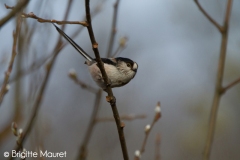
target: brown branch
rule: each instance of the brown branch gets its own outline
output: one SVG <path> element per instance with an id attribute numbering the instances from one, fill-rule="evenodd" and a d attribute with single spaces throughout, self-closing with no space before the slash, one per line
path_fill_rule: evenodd
<path id="1" fill-rule="evenodd" d="M 117 33 L 116 24 L 117 22 L 118 8 L 120 0 L 116 0 L 115 4 L 114 5 L 114 11 L 112 23 L 111 32 L 109 42 L 107 54 L 107 57 L 110 57 L 112 53 L 112 50 L 115 39 L 116 31 Z"/>
<path id="2" fill-rule="evenodd" d="M 23 130 L 23 134 L 21 139 L 19 139 L 19 145 L 16 145 L 15 149 L 13 150 L 18 151 L 19 151 L 20 147 L 19 146 L 23 145 L 23 144 L 28 136 L 32 128 L 36 118 L 37 114 L 42 102 L 47 84 L 53 67 L 55 63 L 56 57 L 57 59 L 58 54 L 62 48 L 61 36 L 59 34 L 59 38 L 57 43 L 55 47 L 53 52 L 54 52 L 53 58 L 50 61 L 46 66 L 46 74 L 44 78 L 43 82 L 38 94 L 35 102 L 33 106 L 33 109 L 32 114 L 28 123 L 26 127 L 27 128 Z M 67 17 L 68 17 L 72 2 L 72 0 L 70 0 L 67 7 L 64 20 L 65 19 L 67 19 Z M 13 157 L 10 157 L 10 159 L 13 159 Z M 62 30 L 64 27 L 65 26 L 62 26 Z"/>
<path id="3" fill-rule="evenodd" d="M 198 1 L 199 0 L 194 0 L 196 4 L 200 10 L 212 24 L 221 32 L 223 31 L 223 27 L 216 22 L 202 7 Z"/>
<path id="4" fill-rule="evenodd" d="M 121 120 L 131 121 L 134 120 L 138 119 L 142 119 L 146 118 L 146 115 L 145 114 L 141 114 L 139 115 L 124 115 L 120 116 Z M 96 121 L 99 122 L 111 122 L 116 120 L 112 117 L 106 117 L 104 118 L 96 118 Z"/>
<path id="5" fill-rule="evenodd" d="M 70 70 L 69 73 L 69 77 L 77 84 L 82 88 L 88 90 L 88 91 L 96 94 L 97 92 L 98 94 L 98 90 L 95 88 L 91 86 L 86 84 L 80 80 L 79 80 L 75 71 L 76 70 Z"/>
<path id="6" fill-rule="evenodd" d="M 81 160 L 85 160 L 87 156 L 87 146 L 91 137 L 93 130 L 94 127 L 96 123 L 95 119 L 96 119 L 98 111 L 100 107 L 102 91 L 100 88 L 96 94 L 96 97 L 93 110 L 87 130 L 84 137 L 83 142 L 79 150 L 79 154 L 77 159 Z"/>
<path id="7" fill-rule="evenodd" d="M 16 75 L 12 77 L 9 81 L 9 83 L 11 83 L 18 79 L 18 78 L 22 78 L 22 77 L 31 73 L 42 66 L 43 65 L 44 65 L 47 60 L 52 57 L 53 57 L 54 53 L 51 53 L 50 55 L 39 60 L 37 61 L 39 62 L 33 62 L 28 69 L 20 71 L 19 70 L 20 74 L 18 75 Z M 96 7 L 92 13 L 90 13 L 94 16 L 95 16 L 100 12 L 101 8 L 101 4 L 97 6 Z M 82 31 L 83 27 L 79 27 L 70 37 L 74 38 L 73 39 Z M 66 42 L 62 42 L 62 47 L 61 45 L 62 50 L 66 45 L 70 44 Z M 15 8 L 13 7 L 9 7 L 8 5 L 8 9 Z"/>
<path id="8" fill-rule="evenodd" d="M 222 88 L 222 94 L 226 93 L 225 92 L 239 83 L 240 83 L 240 76 L 239 78 L 227 85 L 226 87 Z"/>
<path id="9" fill-rule="evenodd" d="M 32 12 L 31 12 L 27 14 L 26 13 L 22 13 L 22 17 L 25 18 L 32 18 L 37 20 L 38 22 L 43 23 L 55 23 L 59 25 L 68 24 L 78 24 L 82 25 L 86 27 L 88 25 L 86 21 L 62 21 L 51 19 L 44 19 L 37 16 Z"/>
<path id="10" fill-rule="evenodd" d="M 22 9 L 28 4 L 29 0 L 20 0 L 16 6 L 15 7 L 11 7 L 13 8 L 11 12 L 3 18 L 0 20 L 0 28 L 14 16 L 16 16 L 14 15 Z M 8 9 L 7 6 L 6 8 Z M 6 7 L 6 4 L 5 5 Z"/>
<path id="11" fill-rule="evenodd" d="M 119 46 L 118 47 L 114 53 L 114 55 L 113 53 L 111 57 L 115 57 L 121 53 L 126 47 L 126 43 L 128 39 L 127 37 L 124 37 L 120 38 L 119 42 Z"/>
<path id="12" fill-rule="evenodd" d="M 142 146 L 139 152 L 138 149 L 135 153 L 135 155 L 134 159 L 136 160 L 140 160 L 141 155 L 144 153 L 146 144 L 147 142 L 147 140 L 152 129 L 155 124 L 161 117 L 160 102 L 158 102 L 155 108 L 155 115 L 151 124 L 152 125 L 146 125 L 145 130 L 145 136 L 143 141 Z"/>
<path id="13" fill-rule="evenodd" d="M 222 91 L 222 83 L 223 79 L 225 62 L 226 56 L 227 47 L 228 37 L 228 29 L 232 4 L 232 0 L 228 0 L 227 6 L 226 9 L 226 13 L 223 26 L 221 31 L 222 37 L 221 44 L 220 55 L 218 65 L 218 69 L 217 73 L 215 91 L 213 101 L 211 109 L 210 120 L 208 130 L 207 138 L 204 150 L 203 160 L 207 160 L 210 158 L 211 148 L 213 141 L 215 129 L 216 125 L 217 113 L 219 106 L 220 100 L 223 92 Z"/>
<path id="14" fill-rule="evenodd" d="M 16 32 L 13 31 L 13 39 L 12 54 L 9 62 L 7 72 L 6 70 L 4 79 L 0 92 L 0 106 L 2 103 L 3 99 L 5 95 L 8 90 L 8 84 L 10 75 L 12 71 L 13 66 L 15 59 L 15 58 L 17 54 L 17 45 L 19 33 L 20 33 L 22 20 L 20 16 L 18 16 L 16 28 Z"/>
<path id="15" fill-rule="evenodd" d="M 89 0 L 85 0 L 85 4 L 86 16 L 87 21 L 89 25 L 87 27 L 91 41 L 94 53 L 96 58 L 97 64 L 100 70 L 104 81 L 106 85 L 106 89 L 104 90 L 108 93 L 108 97 L 107 95 L 106 100 L 110 103 L 113 113 L 116 123 L 118 130 L 119 139 L 121 144 L 122 151 L 124 159 L 124 160 L 128 160 L 128 153 L 123 130 L 124 126 L 120 119 L 117 108 L 116 104 L 116 100 L 113 94 L 112 90 L 110 86 L 110 82 L 108 78 L 102 63 L 98 49 L 98 45 L 95 39 L 93 31 L 91 22 L 91 18 L 90 9 Z"/>

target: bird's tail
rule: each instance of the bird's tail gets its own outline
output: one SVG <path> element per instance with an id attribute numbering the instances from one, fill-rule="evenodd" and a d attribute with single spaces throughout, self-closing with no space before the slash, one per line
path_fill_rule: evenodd
<path id="1" fill-rule="evenodd" d="M 73 46 L 85 59 L 89 61 L 93 61 L 93 58 L 90 56 L 77 44 L 66 34 L 59 28 L 53 23 L 52 23 L 55 27 L 58 32 Z"/>

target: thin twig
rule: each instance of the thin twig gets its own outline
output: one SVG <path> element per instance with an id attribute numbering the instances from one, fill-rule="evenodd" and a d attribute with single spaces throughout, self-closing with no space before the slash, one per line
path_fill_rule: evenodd
<path id="1" fill-rule="evenodd" d="M 17 145 L 14 150 L 17 151 L 19 151 L 20 147 L 19 146 L 23 144 L 24 143 L 32 128 L 34 123 L 39 109 L 41 105 L 42 100 L 44 96 L 45 91 L 49 78 L 51 74 L 52 69 L 55 63 L 56 57 L 57 59 L 58 54 L 61 50 L 62 48 L 62 44 L 61 37 L 60 35 L 57 43 L 55 47 L 53 53 L 54 51 L 54 55 L 53 57 L 47 65 L 46 70 L 46 74 L 43 81 L 42 85 L 38 94 L 35 102 L 33 106 L 33 109 L 32 114 L 29 121 L 26 127 L 27 128 L 23 130 L 23 135 L 21 139 L 19 139 L 19 143 L 20 145 Z M 68 19 L 66 18 L 68 17 L 72 2 L 72 0 L 70 0 L 67 7 L 64 19 Z M 62 26 L 62 29 L 64 29 L 64 26 Z M 10 157 L 11 159 L 14 157 Z"/>
<path id="2" fill-rule="evenodd" d="M 69 77 L 77 84 L 82 88 L 88 90 L 89 92 L 97 94 L 98 92 L 99 91 L 95 88 L 89 85 L 88 85 L 80 80 L 79 80 L 75 71 L 76 70 L 71 69 L 69 72 Z"/>
<path id="3" fill-rule="evenodd" d="M 93 110 L 90 120 L 87 130 L 84 137 L 83 142 L 79 150 L 79 154 L 77 159 L 81 160 L 85 160 L 87 156 L 87 146 L 91 137 L 93 130 L 94 127 L 96 123 L 95 119 L 96 119 L 98 112 L 98 111 L 100 107 L 102 91 L 100 88 L 96 94 L 96 97 Z"/>
<path id="4" fill-rule="evenodd" d="M 32 18 L 37 20 L 38 22 L 43 23 L 55 23 L 59 25 L 68 24 L 78 24 L 82 25 L 86 27 L 88 25 L 87 22 L 83 21 L 61 21 L 53 19 L 44 19 L 37 16 L 32 12 L 31 12 L 27 14 L 26 13 L 22 13 L 22 17 L 25 18 Z"/>
<path id="5" fill-rule="evenodd" d="M 240 76 L 239 78 L 227 85 L 226 87 L 222 88 L 222 94 L 223 94 L 228 90 L 239 83 L 240 83 Z"/>
<path id="6" fill-rule="evenodd" d="M 219 106 L 220 100 L 223 92 L 222 91 L 222 83 L 223 79 L 225 62 L 226 56 L 227 47 L 228 37 L 228 29 L 232 4 L 232 0 L 228 0 L 224 22 L 221 32 L 222 36 L 221 44 L 220 55 L 218 65 L 218 69 L 217 73 L 215 91 L 213 101 L 211 109 L 210 120 L 208 130 L 207 138 L 204 150 L 203 160 L 208 160 L 210 157 L 211 149 L 213 141 L 215 129 L 216 125 L 217 113 Z M 212 22 L 218 29 L 220 28 L 218 27 Z"/>
<path id="7" fill-rule="evenodd" d="M 112 53 L 112 50 L 115 39 L 116 31 L 117 33 L 116 24 L 117 22 L 118 8 L 120 0 L 116 0 L 115 4 L 114 5 L 114 11 L 112 23 L 111 32 L 109 42 L 107 54 L 107 57 L 110 57 Z"/>
<path id="8" fill-rule="evenodd" d="M 2 103 L 3 99 L 5 95 L 8 90 L 8 87 L 7 87 L 9 80 L 10 75 L 12 71 L 13 66 L 15 59 L 15 58 L 17 54 L 17 47 L 18 37 L 21 29 L 22 19 L 20 16 L 18 16 L 16 28 L 16 33 L 14 30 L 13 33 L 13 40 L 12 53 L 9 63 L 7 71 L 5 72 L 5 76 L 0 92 L 0 106 Z"/>
<path id="9" fill-rule="evenodd" d="M 11 83 L 17 79 L 22 77 L 31 73 L 42 66 L 43 65 L 44 65 L 47 60 L 52 57 L 53 57 L 54 53 L 51 53 L 49 56 L 45 57 L 37 62 L 33 62 L 28 69 L 20 71 L 19 72 L 21 73 L 20 76 L 17 75 L 10 79 L 9 82 L 10 83 Z M 95 17 L 101 10 L 101 5 L 103 4 L 100 4 L 96 6 L 92 13 L 91 12 L 92 17 Z M 73 37 L 71 38 L 73 39 L 81 32 L 84 27 L 80 27 L 69 37 Z M 66 45 L 70 44 L 66 42 L 62 42 L 62 47 L 61 45 L 62 50 Z M 10 7 L 8 6 L 9 9 L 15 7 Z"/>
<path id="10" fill-rule="evenodd" d="M 0 28 L 14 16 L 16 16 L 14 15 L 18 12 L 28 4 L 29 0 L 22 0 L 20 1 L 19 1 L 17 5 L 14 7 L 10 13 L 0 20 Z"/>
<path id="11" fill-rule="evenodd" d="M 87 27 L 91 41 L 94 53 L 96 58 L 97 64 L 100 70 L 104 81 L 106 85 L 106 90 L 104 90 L 108 93 L 108 97 L 107 95 L 106 100 L 110 103 L 113 113 L 116 123 L 118 130 L 119 139 L 121 144 L 122 151 L 124 159 L 124 160 L 128 160 L 128 153 L 123 130 L 124 126 L 120 119 L 117 108 L 116 104 L 116 100 L 113 94 L 112 90 L 110 86 L 110 82 L 108 78 L 102 62 L 100 56 L 98 49 L 98 45 L 95 39 L 92 27 L 91 18 L 90 7 L 89 0 L 85 0 L 85 4 L 86 16 L 87 21 L 89 25 Z"/>
<path id="12" fill-rule="evenodd" d="M 138 149 L 135 153 L 135 157 L 134 160 L 139 160 L 143 153 L 144 153 L 146 144 L 147 142 L 147 140 L 152 129 L 154 125 L 161 117 L 161 115 L 160 102 L 158 102 L 155 108 L 155 115 L 151 124 L 152 125 L 146 125 L 145 130 L 145 136 L 143 141 L 142 146 L 139 152 Z"/>
<path id="13" fill-rule="evenodd" d="M 111 57 L 115 57 L 119 55 L 126 47 L 126 43 L 128 39 L 127 37 L 122 37 L 121 39 L 120 37 L 119 44 L 119 45 L 115 52 L 111 55 Z"/>
<path id="14" fill-rule="evenodd" d="M 223 27 L 216 22 L 202 7 L 198 1 L 199 0 L 194 0 L 200 10 L 212 24 L 216 26 L 214 27 L 218 27 L 217 28 L 221 33 L 223 31 Z"/>
<path id="15" fill-rule="evenodd" d="M 130 121 L 138 119 L 145 119 L 146 117 L 146 115 L 144 114 L 136 115 L 132 114 L 134 115 L 124 115 L 120 116 L 121 120 Z M 96 121 L 99 122 L 111 122 L 116 120 L 112 117 L 105 117 L 103 118 L 96 118 Z"/>

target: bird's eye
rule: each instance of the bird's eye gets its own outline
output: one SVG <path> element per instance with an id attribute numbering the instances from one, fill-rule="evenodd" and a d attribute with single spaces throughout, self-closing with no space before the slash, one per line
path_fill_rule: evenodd
<path id="1" fill-rule="evenodd" d="M 127 63 L 127 67 L 131 67 L 131 64 L 129 63 Z"/>

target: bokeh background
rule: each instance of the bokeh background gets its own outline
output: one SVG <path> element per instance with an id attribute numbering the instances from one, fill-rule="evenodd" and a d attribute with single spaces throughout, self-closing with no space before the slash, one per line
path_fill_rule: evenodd
<path id="1" fill-rule="evenodd" d="M 160 151 L 162 160 L 185 159 L 197 160 L 201 159 L 205 142 L 210 111 L 214 90 L 220 47 L 221 35 L 199 10 L 193 0 L 184 1 L 174 0 L 150 0 L 146 1 L 138 0 L 120 0 L 116 38 L 113 51 L 119 46 L 119 39 L 124 36 L 128 37 L 127 45 L 120 56 L 131 58 L 137 62 L 139 66 L 137 75 L 130 83 L 123 87 L 113 89 L 120 115 L 145 114 L 148 118 L 125 121 L 125 133 L 129 156 L 133 159 L 135 150 L 140 149 L 143 141 L 145 126 L 151 122 L 154 116 L 154 109 L 157 102 L 161 102 L 162 117 L 154 127 L 148 140 L 142 159 L 154 159 L 156 135 L 160 132 L 161 138 Z M 26 150 L 35 150 L 40 146 L 45 150 L 53 152 L 67 151 L 67 160 L 75 159 L 84 136 L 93 107 L 95 95 L 81 88 L 68 77 L 69 69 L 74 68 L 79 78 L 86 83 L 96 88 L 96 84 L 92 80 L 84 63 L 84 58 L 79 55 L 72 46 L 67 45 L 60 53 L 53 69 L 35 125 L 25 145 Z M 0 108 L 0 157 L 4 159 L 3 152 L 11 150 L 15 144 L 15 138 L 9 129 L 12 121 L 16 121 L 19 127 L 24 128 L 30 116 L 32 107 L 45 73 L 44 65 L 21 79 L 10 82 L 11 87 Z M 239 117 L 240 109 L 240 85 L 236 85 L 222 97 L 219 109 L 216 129 L 212 151 L 211 159 L 224 160 L 240 160 L 240 121 Z M 49 56 L 57 40 L 58 34 L 53 26 L 48 23 L 39 23 L 29 18 L 23 21 L 19 51 L 11 77 L 15 76 L 19 70 L 30 68 L 33 62 L 37 62 Z M 88 159 L 110 160 L 115 159 L 122 159 L 121 151 L 115 122 L 101 122 L 96 125 L 88 147 Z M 225 86 L 240 76 L 240 72 L 240 1 L 234 0 L 232 8 L 224 80 Z M 111 28 L 114 0 L 91 1 L 91 9 L 100 6 L 100 10 L 93 19 L 93 27 L 101 56 L 105 56 L 107 51 Z M 26 13 L 33 12 L 41 18 L 62 20 L 65 12 L 68 1 L 64 0 L 40 1 L 31 1 L 24 11 Z M 13 40 L 12 33 L 16 24 L 16 19 L 13 19 L 0 28 L 0 78 L 1 84 L 10 58 Z M 222 24 L 226 6 L 226 0 L 198 0 L 206 10 L 218 23 Z M 68 20 L 84 20 L 85 11 L 84 2 L 74 0 L 71 9 Z M 90 55 L 94 56 L 86 27 L 74 40 L 87 51 Z M 105 100 L 106 93 L 102 93 L 101 106 L 98 117 L 112 117 L 112 112 L 110 106 Z M 4 8 L 4 3 L 12 7 L 16 4 L 16 0 L 0 0 L 0 19 L 10 11 Z M 66 33 L 70 35 L 81 26 L 78 25 L 66 25 Z M 34 28 L 33 33 L 28 33 Z"/>

